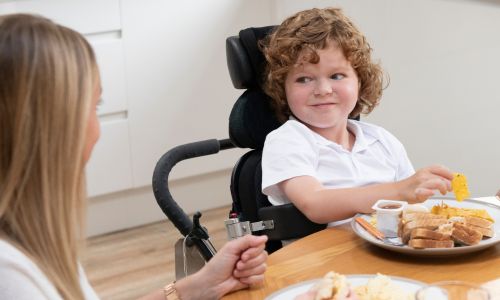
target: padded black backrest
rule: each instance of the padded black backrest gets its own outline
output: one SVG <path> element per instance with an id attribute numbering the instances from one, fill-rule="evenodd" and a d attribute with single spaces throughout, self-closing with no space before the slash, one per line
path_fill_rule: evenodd
<path id="1" fill-rule="evenodd" d="M 247 89 L 239 98 L 233 107 L 229 120 L 229 134 L 230 138 L 235 145 L 242 148 L 262 149 L 267 134 L 281 125 L 277 119 L 271 107 L 271 103 L 270 99 L 262 90 L 261 86 L 263 79 L 266 62 L 265 58 L 259 48 L 259 41 L 265 37 L 273 30 L 274 26 L 256 28 L 248 28 L 240 31 L 239 36 L 229 37 L 226 41 L 226 52 L 228 68 L 232 82 L 235 88 L 242 89 Z"/>
<path id="2" fill-rule="evenodd" d="M 239 147 L 253 149 L 240 158 L 233 170 L 231 181 L 231 192 L 233 200 L 233 212 L 237 212 L 240 220 L 254 222 L 262 220 L 275 220 L 275 230 L 263 232 L 269 236 L 269 240 L 266 244 L 266 250 L 270 253 L 281 248 L 281 240 L 301 237 L 324 228 L 325 224 L 316 224 L 307 219 L 293 204 L 289 204 L 273 207 L 261 191 L 262 173 L 261 162 L 263 145 L 267 134 L 281 125 L 273 111 L 270 98 L 262 90 L 262 85 L 266 61 L 259 47 L 259 41 L 272 31 L 274 26 L 258 28 L 250 28 L 240 31 L 239 36 L 229 37 L 226 41 L 226 48 L 227 62 L 232 82 L 235 88 L 247 90 L 238 99 L 232 109 L 229 120 L 229 134 L 232 143 Z"/>

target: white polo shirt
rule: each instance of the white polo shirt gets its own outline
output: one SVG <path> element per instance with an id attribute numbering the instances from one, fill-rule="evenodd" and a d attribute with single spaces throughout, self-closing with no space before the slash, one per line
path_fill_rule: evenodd
<path id="1" fill-rule="evenodd" d="M 377 183 L 382 183 L 398 181 L 406 178 L 415 173 L 414 169 L 401 142 L 386 130 L 381 127 L 364 122 L 348 120 L 347 127 L 355 136 L 355 144 L 350 152 L 338 144 L 329 140 L 314 132 L 298 121 L 292 118 L 277 129 L 268 134 L 264 145 L 262 159 L 262 192 L 268 196 L 271 205 L 282 205 L 290 202 L 278 187 L 277 184 L 285 180 L 299 176 L 311 176 L 316 178 L 327 188 L 336 188 L 359 187 Z"/>

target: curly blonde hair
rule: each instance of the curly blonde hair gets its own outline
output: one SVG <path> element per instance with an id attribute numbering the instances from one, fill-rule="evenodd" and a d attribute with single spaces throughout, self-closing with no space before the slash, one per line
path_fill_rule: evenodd
<path id="1" fill-rule="evenodd" d="M 371 112 L 380 101 L 383 88 L 384 74 L 379 64 L 372 61 L 371 55 L 372 49 L 364 36 L 350 20 L 337 8 L 327 8 L 321 9 L 316 8 L 299 12 L 283 21 L 260 45 L 267 61 L 263 90 L 272 98 L 274 108 L 278 118 L 281 122 L 285 122 L 291 114 L 286 98 L 285 89 L 285 81 L 289 72 L 298 62 L 299 55 L 304 54 L 307 62 L 315 64 L 319 62 L 319 57 L 316 51 L 326 48 L 328 43 L 332 41 L 341 48 L 346 59 L 350 62 L 358 77 L 360 84 L 359 97 L 356 105 L 348 117 L 358 117 L 361 113 L 366 114 Z"/>

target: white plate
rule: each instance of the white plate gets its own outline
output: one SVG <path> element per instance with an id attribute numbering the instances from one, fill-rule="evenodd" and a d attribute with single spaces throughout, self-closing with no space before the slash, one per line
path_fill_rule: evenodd
<path id="1" fill-rule="evenodd" d="M 265 298 L 265 300 L 292 300 L 299 295 L 307 292 L 315 283 L 322 279 L 316 279 L 302 282 L 289 286 L 278 291 L 272 294 Z M 425 283 L 401 277 L 391 276 L 387 276 L 390 277 L 393 283 L 400 287 L 402 291 L 410 293 L 414 293 L 420 288 L 426 285 Z M 367 284 L 368 280 L 372 278 L 376 277 L 376 275 L 357 275 L 345 275 L 352 288 L 358 286 Z"/>
<path id="2" fill-rule="evenodd" d="M 363 239 L 372 244 L 389 250 L 401 253 L 420 256 L 445 256 L 469 253 L 481 250 L 495 245 L 500 242 L 500 206 L 495 205 L 475 200 L 467 199 L 461 202 L 455 201 L 454 198 L 442 197 L 438 198 L 432 198 L 423 203 L 425 206 L 430 208 L 435 205 L 439 204 L 443 201 L 449 206 L 462 208 L 485 209 L 495 221 L 493 225 L 494 227 L 494 237 L 483 239 L 479 244 L 470 246 L 460 246 L 452 248 L 415 249 L 408 246 L 395 246 L 384 243 L 371 235 L 355 221 L 355 218 L 351 221 L 351 226 L 356 234 Z M 372 215 L 362 214 L 355 215 L 355 217 L 361 217 L 369 221 Z"/>

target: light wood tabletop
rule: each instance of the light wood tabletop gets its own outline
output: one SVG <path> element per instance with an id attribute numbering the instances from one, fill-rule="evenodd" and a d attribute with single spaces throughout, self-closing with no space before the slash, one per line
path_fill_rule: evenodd
<path id="1" fill-rule="evenodd" d="M 385 275 L 405 277 L 428 283 L 446 280 L 460 280 L 475 283 L 483 283 L 500 277 L 500 244 L 491 247 L 477 252 L 447 257 L 423 257 L 411 256 L 397 253 L 374 246 L 358 237 L 352 230 L 349 223 L 344 225 L 323 230 L 294 242 L 273 253 L 269 257 L 265 280 L 262 285 L 230 294 L 222 299 L 262 299 L 274 292 L 289 285 L 303 281 L 323 277 L 328 271 L 334 271 L 345 275 L 352 274 L 372 274 L 381 273 Z"/>

